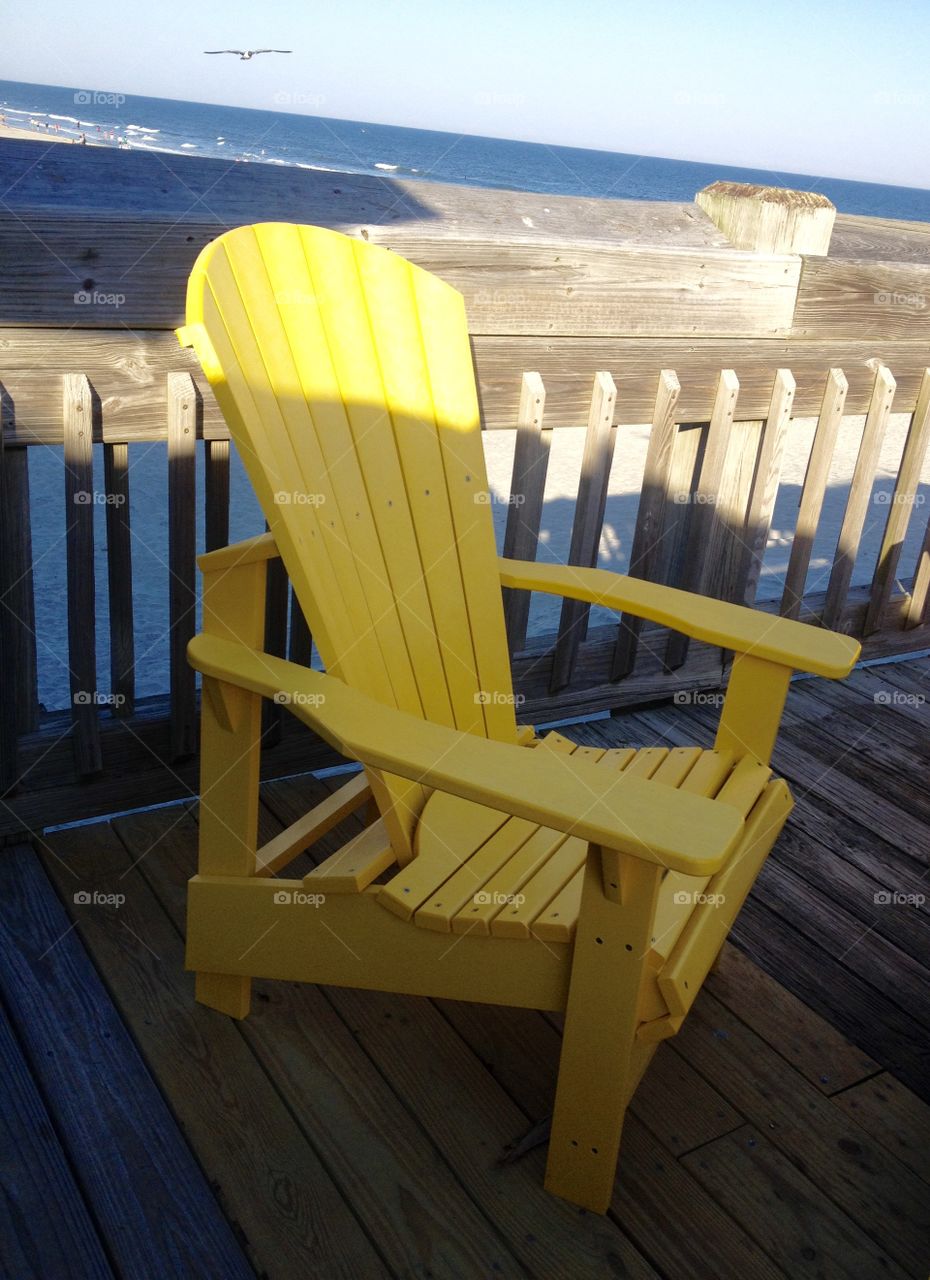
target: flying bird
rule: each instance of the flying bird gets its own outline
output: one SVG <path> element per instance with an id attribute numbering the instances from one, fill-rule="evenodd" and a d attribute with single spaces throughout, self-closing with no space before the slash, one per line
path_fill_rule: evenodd
<path id="1" fill-rule="evenodd" d="M 290 54 L 291 50 L 264 49 L 248 50 L 236 50 L 228 49 L 226 50 L 218 50 L 202 51 L 206 54 L 233 54 L 239 56 L 240 60 L 249 60 L 258 54 L 269 53 L 275 53 Z"/>

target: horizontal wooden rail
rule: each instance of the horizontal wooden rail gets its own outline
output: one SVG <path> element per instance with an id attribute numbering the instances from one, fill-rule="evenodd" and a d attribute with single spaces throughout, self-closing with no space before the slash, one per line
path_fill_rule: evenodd
<path id="1" fill-rule="evenodd" d="M 927 340 L 889 340 L 877 335 L 857 341 L 717 339 L 703 337 L 642 339 L 482 337 L 472 339 L 484 429 L 513 430 L 520 418 L 521 370 L 537 371 L 546 389 L 546 426 L 583 428 L 588 418 L 593 370 L 609 370 L 620 390 L 615 419 L 618 425 L 649 423 L 653 418 L 658 370 L 674 369 L 680 381 L 679 421 L 698 422 L 710 420 L 720 368 L 732 368 L 740 383 L 740 412 L 750 421 L 767 417 L 773 381 L 780 368 L 790 368 L 796 383 L 793 414 L 814 417 L 820 412 L 825 370 L 841 363 L 848 382 L 846 413 L 866 413 L 871 398 L 876 360 L 895 370 L 897 407 L 902 413 L 914 410 L 929 352 Z M 61 391 L 57 373 L 86 373 L 102 408 L 94 424 L 95 440 L 117 443 L 166 439 L 166 376 L 172 372 L 191 372 L 203 400 L 202 432 L 205 438 L 226 442 L 229 434 L 192 351 L 180 348 L 174 335 L 165 331 L 0 329 L 0 415 L 7 444 L 62 444 Z"/>

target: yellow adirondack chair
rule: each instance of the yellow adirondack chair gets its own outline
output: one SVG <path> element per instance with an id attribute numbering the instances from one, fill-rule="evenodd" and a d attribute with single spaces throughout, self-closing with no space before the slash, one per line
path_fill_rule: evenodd
<path id="1" fill-rule="evenodd" d="M 659 1041 L 677 1032 L 793 802 L 768 765 L 792 669 L 842 678 L 859 655 L 854 639 L 602 570 L 500 560 L 495 548 L 464 304 L 456 290 L 389 251 L 316 227 L 264 223 L 227 232 L 203 250 L 190 277 L 182 344 L 193 346 L 216 395 L 270 526 L 270 533 L 202 556 L 205 625 L 188 650 L 203 679 L 199 874 L 190 881 L 188 953 L 198 1000 L 238 1018 L 247 1015 L 251 977 L 308 981 L 566 1012 L 546 1177 L 548 1190 L 600 1213 L 611 1199 L 624 1110 Z M 500 587 L 531 589 L 620 609 L 736 652 L 715 748 L 596 751 L 553 732 L 541 740 L 516 724 Z M 275 698 L 365 771 L 262 849 L 256 848 L 261 698 Z M 322 674 L 262 652 L 266 566 L 280 555 L 326 666 Z M 275 874 L 350 812 L 373 797 L 379 817 L 305 878 Z"/>

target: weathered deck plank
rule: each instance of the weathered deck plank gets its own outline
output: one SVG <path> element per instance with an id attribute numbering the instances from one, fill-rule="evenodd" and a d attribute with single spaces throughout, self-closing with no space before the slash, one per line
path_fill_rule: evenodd
<path id="1" fill-rule="evenodd" d="M 30 847 L 20 846 L 0 858 L 0 882 L 5 908 L 0 924 L 0 990 L 43 1095 L 120 1276 L 148 1280 L 152 1275 L 152 1258 L 161 1260 L 157 1274 L 166 1277 L 218 1274 L 241 1280 L 253 1274 L 206 1181 L 176 1127 L 166 1105 L 74 931 L 75 926 L 54 893 Z M 108 932 L 126 934 L 126 926 L 116 919 L 120 907 L 81 900 L 80 894 L 93 894 L 97 884 L 78 875 L 65 873 L 64 890 L 76 914 L 105 919 Z M 129 939 L 133 949 L 147 950 L 139 937 Z"/>
<path id="2" fill-rule="evenodd" d="M 924 1276 L 930 1235 L 927 1189 L 930 1110 L 924 1097 L 928 1082 L 927 919 L 914 905 L 874 903 L 882 890 L 917 893 L 924 885 L 927 806 L 915 803 L 930 761 L 922 702 L 930 661 L 858 671 L 847 688 L 800 680 L 792 687 L 781 761 L 798 799 L 787 828 L 738 920 L 733 939 L 679 1037 L 661 1048 L 630 1109 L 614 1200 L 606 1220 L 580 1214 L 542 1192 L 543 1147 L 500 1169 L 496 1158 L 550 1112 L 559 1046 L 558 1019 L 524 1011 L 285 984 L 257 983 L 254 1012 L 240 1025 L 195 1005 L 182 963 L 185 882 L 195 865 L 196 824 L 189 804 L 50 835 L 41 857 L 77 925 L 42 963 L 47 989 L 59 952 L 68 977 L 80 935 L 115 1001 L 101 1025 L 130 1030 L 256 1270 L 273 1277 L 366 1275 L 659 1276 L 672 1280 L 702 1275 L 694 1241 L 713 1241 L 713 1268 L 719 1278 Z M 27 983 L 12 991 L 14 1019 L 36 1042 L 26 1054 L 38 1103 L 59 1124 L 61 1063 L 76 1067 L 91 1047 L 81 986 L 60 973 L 50 987 L 74 992 L 72 1016 L 56 1024 L 65 1041 L 51 1066 L 35 1058 L 42 1041 Z M 708 740 L 713 707 L 661 706 L 576 726 L 571 735 L 593 745 Z M 302 777 L 264 784 L 261 835 L 269 838 L 343 780 Z M 74 886 L 127 895 L 118 913 L 73 905 Z M 4 867 L 16 912 L 37 883 L 35 857 L 31 876 Z M 356 814 L 324 838 L 312 858 L 322 858 L 361 824 Z M 66 1127 L 65 1150 L 86 1199 L 87 1164 Z M 105 1215 L 95 1222 L 105 1249 L 119 1226 Z M 121 1159 L 129 1170 L 139 1157 L 131 1133 Z M 108 1136 L 111 1151 L 127 1138 L 122 1121 Z M 27 910 L 24 943 L 44 916 Z M 22 946 L 4 953 L 19 972 Z M 891 826 L 897 812 L 908 818 L 905 831 Z M 81 1226 L 62 1219 L 60 1238 Z M 63 934 L 69 923 L 53 899 Z"/>
<path id="3" fill-rule="evenodd" d="M 95 1227 L 54 1129 L 54 1125 L 5 1013 L 0 1010 L 0 1061 L 4 1083 L 0 1096 L 0 1232 L 5 1274 L 18 1277 L 55 1276 L 65 1280 L 111 1280 L 113 1275 Z"/>

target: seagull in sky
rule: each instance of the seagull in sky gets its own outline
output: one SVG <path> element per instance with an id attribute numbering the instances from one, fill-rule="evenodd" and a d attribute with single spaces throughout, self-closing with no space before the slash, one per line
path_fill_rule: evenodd
<path id="1" fill-rule="evenodd" d="M 266 49 L 246 50 L 239 50 L 227 49 L 225 50 L 218 50 L 202 51 L 206 54 L 233 54 L 238 56 L 242 60 L 249 60 L 258 54 L 269 53 L 273 53 L 290 54 L 291 50 Z"/>

